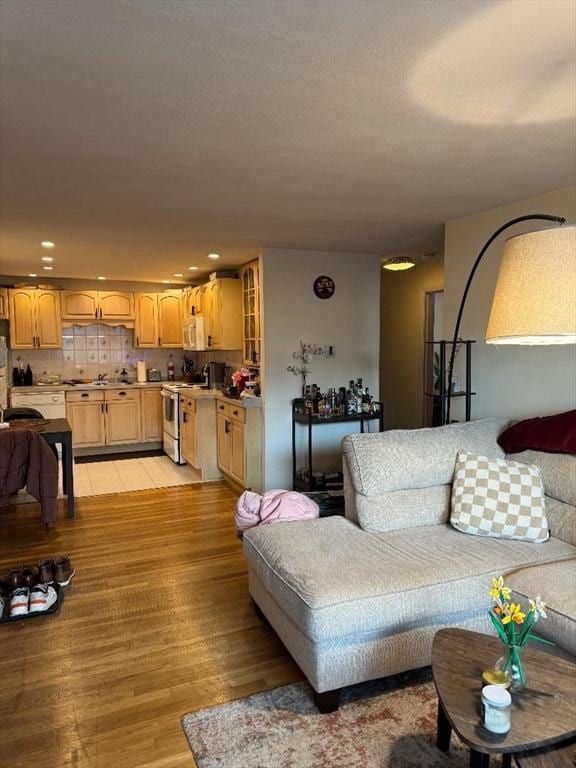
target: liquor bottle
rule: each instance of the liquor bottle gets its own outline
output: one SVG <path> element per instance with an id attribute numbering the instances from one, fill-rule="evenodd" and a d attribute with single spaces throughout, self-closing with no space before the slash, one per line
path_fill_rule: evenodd
<path id="1" fill-rule="evenodd" d="M 33 375 L 32 370 L 30 364 L 28 364 L 25 371 L 24 378 L 24 382 L 26 386 L 32 386 L 33 384 Z"/>
<path id="2" fill-rule="evenodd" d="M 312 412 L 313 408 L 313 404 L 310 385 L 306 385 L 305 390 L 305 407 L 307 412 Z"/>
<path id="3" fill-rule="evenodd" d="M 12 385 L 15 387 L 20 385 L 19 371 L 17 367 L 15 365 L 12 370 Z"/>
<path id="4" fill-rule="evenodd" d="M 22 361 L 19 364 L 18 377 L 19 375 L 19 384 L 20 386 L 24 386 L 26 381 L 25 372 Z"/>

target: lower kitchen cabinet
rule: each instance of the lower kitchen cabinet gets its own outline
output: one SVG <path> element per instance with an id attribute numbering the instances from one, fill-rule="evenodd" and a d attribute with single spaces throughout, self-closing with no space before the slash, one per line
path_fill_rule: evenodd
<path id="1" fill-rule="evenodd" d="M 139 391 L 129 390 L 110 390 L 105 393 L 105 411 L 106 445 L 114 445 L 140 442 L 141 436 L 140 423 L 141 407 Z"/>
<path id="2" fill-rule="evenodd" d="M 199 397 L 180 395 L 180 429 L 181 451 L 186 463 L 200 471 L 202 480 L 207 480 L 220 478 L 221 474 L 218 468 L 217 453 L 216 418 L 215 398 L 203 396 Z"/>
<path id="3" fill-rule="evenodd" d="M 161 387 L 141 389 L 141 442 L 155 442 L 162 441 L 163 433 L 163 419 L 162 408 Z"/>
<path id="4" fill-rule="evenodd" d="M 262 474 L 261 407 L 245 407 L 232 401 L 218 398 L 217 406 L 218 466 L 225 474 L 242 487 L 260 491 L 262 486 Z"/>
<path id="5" fill-rule="evenodd" d="M 105 419 L 104 392 L 91 392 L 67 392 L 66 397 L 66 415 L 72 429 L 72 441 L 73 447 L 80 448 L 105 445 Z"/>
<path id="6" fill-rule="evenodd" d="M 73 446 L 77 448 L 85 448 L 131 444 L 146 442 L 162 442 L 162 417 L 160 387 L 140 389 L 126 387 L 125 389 L 70 391 L 66 393 L 66 414 L 72 429 Z"/>

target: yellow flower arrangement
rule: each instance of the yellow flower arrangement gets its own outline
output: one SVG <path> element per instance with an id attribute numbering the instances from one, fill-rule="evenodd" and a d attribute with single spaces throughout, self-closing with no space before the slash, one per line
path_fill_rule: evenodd
<path id="1" fill-rule="evenodd" d="M 538 595 L 535 600 L 530 599 L 527 613 L 523 610 L 521 604 L 512 602 L 511 597 L 511 589 L 505 586 L 503 576 L 492 578 L 492 586 L 489 592 L 495 603 L 489 613 L 492 622 L 502 643 L 508 647 L 509 653 L 503 667 L 503 671 L 509 671 L 513 679 L 518 678 L 518 688 L 525 684 L 525 675 L 519 651 L 531 639 L 550 645 L 554 644 L 532 633 L 532 628 L 540 617 L 547 618 L 546 605 Z"/>

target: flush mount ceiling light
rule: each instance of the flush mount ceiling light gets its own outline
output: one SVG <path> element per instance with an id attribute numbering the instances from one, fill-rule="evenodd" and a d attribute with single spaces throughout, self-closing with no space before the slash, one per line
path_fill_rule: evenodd
<path id="1" fill-rule="evenodd" d="M 50 263 L 54 261 L 53 257 L 49 256 L 42 256 L 41 259 L 42 262 Z"/>
<path id="2" fill-rule="evenodd" d="M 182 278 L 184 276 L 183 273 L 174 273 L 174 275 L 173 276 L 177 278 Z"/>
<path id="3" fill-rule="evenodd" d="M 410 269 L 415 266 L 415 262 L 410 258 L 406 256 L 397 256 L 386 259 L 381 268 L 391 271 L 402 271 Z"/>
<path id="4" fill-rule="evenodd" d="M 98 280 L 102 281 L 108 279 L 104 276 L 98 276 L 97 279 Z"/>
<path id="5" fill-rule="evenodd" d="M 42 247 L 50 249 L 55 247 L 55 243 L 51 241 L 42 241 L 41 244 Z"/>
<path id="6" fill-rule="evenodd" d="M 217 253 L 212 253 L 208 254 L 208 256 L 209 259 L 216 260 L 220 258 L 220 255 Z"/>
<path id="7" fill-rule="evenodd" d="M 188 269 L 192 271 L 197 271 L 198 269 L 198 267 L 196 266 L 189 266 Z"/>

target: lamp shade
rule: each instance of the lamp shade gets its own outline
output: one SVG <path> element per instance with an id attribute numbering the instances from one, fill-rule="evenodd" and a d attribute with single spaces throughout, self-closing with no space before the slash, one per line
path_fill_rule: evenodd
<path id="1" fill-rule="evenodd" d="M 572 226 L 550 228 L 514 236 L 506 241 L 493 300 L 486 335 L 486 342 L 491 344 L 542 345 L 576 343 L 576 228 Z"/>

